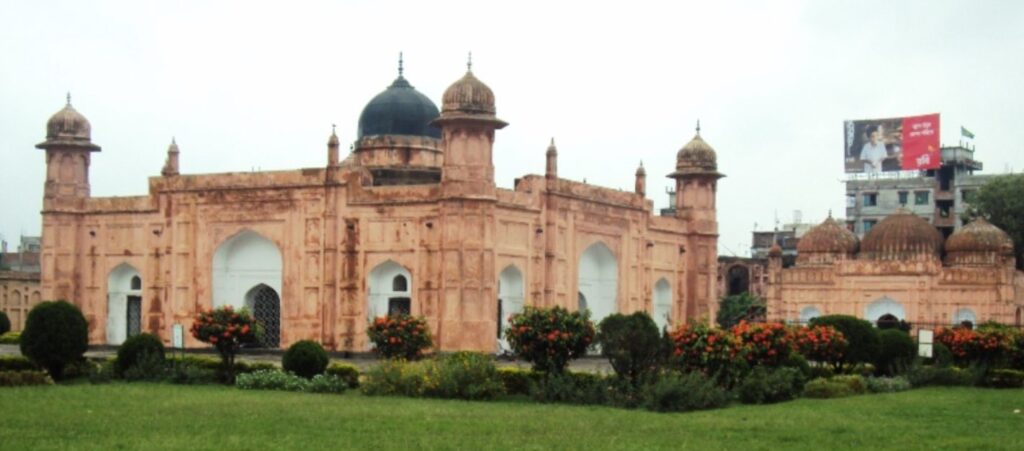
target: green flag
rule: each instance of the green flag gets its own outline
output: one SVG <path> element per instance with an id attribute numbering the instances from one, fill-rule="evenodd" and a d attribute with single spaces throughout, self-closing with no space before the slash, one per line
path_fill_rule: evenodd
<path id="1" fill-rule="evenodd" d="M 974 139 L 975 135 L 971 132 L 962 126 L 961 127 L 961 134 L 962 136 L 967 138 Z"/>

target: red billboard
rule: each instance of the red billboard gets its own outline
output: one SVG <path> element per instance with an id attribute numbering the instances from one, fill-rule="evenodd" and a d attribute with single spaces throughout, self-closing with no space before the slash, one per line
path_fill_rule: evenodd
<path id="1" fill-rule="evenodd" d="M 941 165 L 939 137 L 939 113 L 918 116 L 881 119 L 848 121 L 844 122 L 845 148 L 844 153 L 845 171 L 849 173 L 873 173 L 889 171 L 935 169 Z"/>

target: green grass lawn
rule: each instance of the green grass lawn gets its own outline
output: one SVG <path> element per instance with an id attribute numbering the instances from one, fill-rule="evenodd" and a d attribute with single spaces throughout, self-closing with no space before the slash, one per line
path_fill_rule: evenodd
<path id="1" fill-rule="evenodd" d="M 664 414 L 608 408 L 533 404 L 525 402 L 474 402 L 367 397 L 354 392 L 339 396 L 280 392 L 254 392 L 214 386 L 180 386 L 157 384 L 69 385 L 65 386 L 0 388 L 0 450 L 45 449 L 216 449 L 220 450 L 303 449 L 685 449 L 826 449 L 851 448 L 932 449 L 1024 449 L 1024 414 L 1014 414 L 1014 409 L 1024 409 L 1024 390 L 991 390 L 964 388 L 929 388 L 894 394 L 861 396 L 834 400 L 804 400 L 769 406 L 737 406 L 721 410 L 676 414 Z"/>

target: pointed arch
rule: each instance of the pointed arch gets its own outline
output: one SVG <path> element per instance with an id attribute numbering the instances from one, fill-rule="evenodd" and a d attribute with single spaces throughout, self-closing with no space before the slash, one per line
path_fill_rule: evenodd
<path id="1" fill-rule="evenodd" d="M 502 270 L 499 276 L 497 317 L 496 325 L 497 327 L 497 339 L 504 340 L 504 329 L 508 327 L 510 315 L 521 313 L 523 310 L 525 294 L 524 287 L 524 281 L 522 273 L 515 265 L 510 264 Z"/>
<path id="2" fill-rule="evenodd" d="M 889 297 L 883 297 L 865 306 L 864 318 L 873 323 L 877 322 L 882 316 L 889 315 L 893 316 L 898 320 L 905 320 L 906 318 L 904 307 L 900 303 Z"/>
<path id="3" fill-rule="evenodd" d="M 280 299 L 279 293 L 268 285 L 260 283 L 249 290 L 245 295 L 245 307 L 251 311 L 254 319 L 261 327 L 263 332 L 259 342 L 260 346 L 267 348 L 280 348 L 281 324 Z"/>
<path id="4" fill-rule="evenodd" d="M 806 325 L 813 319 L 817 317 L 822 316 L 822 312 L 816 307 L 812 306 L 805 306 L 800 311 L 800 315 L 799 324 Z"/>
<path id="5" fill-rule="evenodd" d="M 372 321 L 376 317 L 380 317 L 395 313 L 401 313 L 412 314 L 412 296 L 413 278 L 409 270 L 393 260 L 390 259 L 372 268 L 367 277 L 367 318 Z M 403 279 L 405 283 L 398 283 Z"/>
<path id="6" fill-rule="evenodd" d="M 282 293 L 283 265 L 282 254 L 278 246 L 271 240 L 251 230 L 247 229 L 232 236 L 219 245 L 214 253 L 212 269 L 213 289 L 213 307 L 221 307 L 229 305 L 235 308 L 245 307 L 246 294 L 258 285 L 263 284 L 268 286 L 278 293 Z"/>
<path id="7" fill-rule="evenodd" d="M 108 273 L 107 284 L 107 302 L 106 343 L 112 345 L 119 345 L 128 337 L 141 332 L 142 292 L 142 280 L 139 271 L 133 266 L 127 263 L 121 263 Z M 135 279 L 139 281 L 137 288 L 132 284 Z"/>
<path id="8" fill-rule="evenodd" d="M 663 330 L 671 324 L 672 306 L 672 292 L 671 285 L 666 278 L 662 277 L 656 283 L 653 290 L 653 312 L 652 317 L 659 330 Z"/>
<path id="9" fill-rule="evenodd" d="M 964 324 L 962 323 L 969 322 L 973 326 L 977 325 L 977 317 L 975 313 L 972 309 L 968 308 L 960 308 L 955 311 L 954 315 L 953 326 Z"/>
<path id="10" fill-rule="evenodd" d="M 578 284 L 581 298 L 585 300 L 586 307 L 591 313 L 591 320 L 596 324 L 609 315 L 618 312 L 617 293 L 618 264 L 615 255 L 607 245 L 599 241 L 592 244 L 581 254 L 578 267 Z"/>

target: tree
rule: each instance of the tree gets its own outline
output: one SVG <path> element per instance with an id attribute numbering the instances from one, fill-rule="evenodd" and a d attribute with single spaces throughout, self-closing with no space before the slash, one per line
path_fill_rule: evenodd
<path id="1" fill-rule="evenodd" d="M 548 374 L 563 373 L 569 362 L 585 355 L 595 336 L 595 331 L 587 310 L 572 312 L 558 306 L 549 309 L 526 306 L 523 312 L 512 316 L 508 327 L 505 331 L 511 346 L 517 356 L 533 364 L 534 370 Z"/>
<path id="2" fill-rule="evenodd" d="M 236 313 L 231 306 L 227 306 L 207 311 L 201 311 L 196 317 L 191 328 L 191 332 L 194 338 L 213 345 L 221 356 L 223 370 L 226 377 L 226 383 L 234 384 L 235 356 L 243 344 L 256 342 L 258 338 L 257 327 L 255 321 L 245 308 Z"/>
<path id="3" fill-rule="evenodd" d="M 29 312 L 21 337 L 20 350 L 24 355 L 41 367 L 45 368 L 54 380 L 61 380 L 65 366 L 82 358 L 88 346 L 88 324 L 81 312 L 75 305 L 62 300 L 41 302 Z"/>
<path id="4" fill-rule="evenodd" d="M 880 350 L 880 340 L 878 334 L 878 330 L 867 321 L 850 315 L 833 314 L 813 318 L 808 325 L 813 328 L 820 326 L 831 326 L 841 333 L 847 342 L 847 347 L 840 364 L 848 370 L 858 363 L 873 363 Z"/>
<path id="5" fill-rule="evenodd" d="M 759 298 L 749 293 L 743 293 L 736 295 L 728 296 L 721 299 L 719 309 L 717 313 L 716 320 L 719 326 L 723 328 L 730 328 L 736 325 L 743 320 L 749 321 L 761 318 L 765 315 L 766 307 L 763 301 Z"/>
<path id="6" fill-rule="evenodd" d="M 655 323 L 646 312 L 639 311 L 629 315 L 619 314 L 609 315 L 599 323 L 597 341 L 601 348 L 602 355 L 606 357 L 619 377 L 627 380 L 635 387 L 639 386 L 645 376 L 657 370 L 661 353 L 661 344 L 662 338 Z"/>
<path id="7" fill-rule="evenodd" d="M 964 216 L 965 222 L 980 216 L 1007 233 L 1014 242 L 1014 252 L 1018 269 L 1024 269 L 1024 174 L 1007 174 L 992 178 L 978 189 L 969 202 L 969 208 Z"/>

